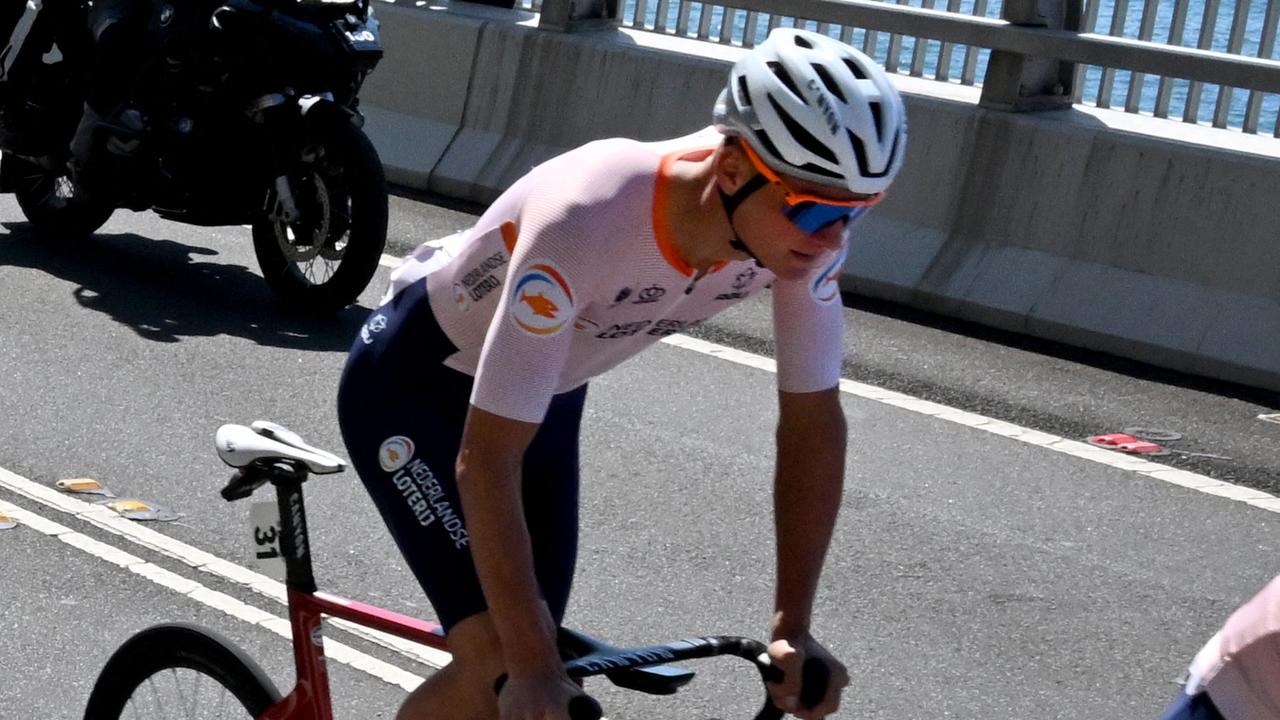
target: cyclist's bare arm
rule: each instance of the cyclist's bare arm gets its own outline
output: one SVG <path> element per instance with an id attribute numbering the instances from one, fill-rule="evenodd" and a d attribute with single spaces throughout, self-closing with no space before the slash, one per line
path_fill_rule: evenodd
<path id="1" fill-rule="evenodd" d="M 470 534 L 471 548 L 477 573 L 502 650 L 509 679 L 499 703 L 504 720 L 511 720 L 567 717 L 568 699 L 580 692 L 564 672 L 556 647 L 556 625 L 537 586 L 530 538 L 523 514 L 521 486 L 523 456 L 540 425 L 511 419 L 472 406 L 468 414 L 457 464 L 457 481 Z"/>
<path id="2" fill-rule="evenodd" d="M 809 631 L 812 607 L 826 552 L 832 535 L 842 494 L 847 428 L 836 387 L 827 390 L 805 393 L 779 392 L 780 418 L 777 430 L 777 464 L 774 499 L 778 557 L 775 608 L 771 653 L 786 674 L 786 681 L 775 689 L 774 698 L 779 707 L 804 717 L 821 717 L 837 710 L 840 690 L 848 683 L 845 668 L 812 639 Z M 831 683 L 826 697 L 815 708 L 803 709 L 794 701 L 799 691 L 799 668 L 806 656 L 819 656 L 831 666 Z"/>

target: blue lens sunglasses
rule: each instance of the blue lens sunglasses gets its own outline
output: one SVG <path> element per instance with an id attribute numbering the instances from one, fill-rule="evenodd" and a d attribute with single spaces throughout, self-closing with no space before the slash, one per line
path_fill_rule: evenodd
<path id="1" fill-rule="evenodd" d="M 785 189 L 785 200 L 788 206 L 784 213 L 793 224 L 806 234 L 812 235 L 837 222 L 851 223 L 884 197 L 884 192 L 845 200 L 828 198 L 794 190 L 786 185 L 779 175 L 770 169 L 745 141 L 739 144 L 757 171 L 770 182 Z"/>

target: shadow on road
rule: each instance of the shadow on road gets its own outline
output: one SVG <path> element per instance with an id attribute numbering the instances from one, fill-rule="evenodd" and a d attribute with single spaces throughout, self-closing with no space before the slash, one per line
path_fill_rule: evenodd
<path id="1" fill-rule="evenodd" d="M 134 234 L 99 234 L 82 243 L 58 243 L 37 236 L 28 223 L 0 223 L 9 233 L 0 235 L 0 265 L 34 268 L 77 285 L 72 294 L 82 306 L 111 316 L 143 337 L 158 342 L 177 342 L 184 337 L 228 335 L 244 338 L 265 346 L 324 351 L 346 351 L 370 310 L 354 305 L 331 317 L 309 317 L 282 310 L 260 276 L 242 266 L 199 261 L 198 256 L 215 256 L 217 251 L 169 240 L 145 238 Z"/>

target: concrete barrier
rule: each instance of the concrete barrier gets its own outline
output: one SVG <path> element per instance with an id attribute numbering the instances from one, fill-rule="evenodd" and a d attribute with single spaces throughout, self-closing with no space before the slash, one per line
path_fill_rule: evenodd
<path id="1" fill-rule="evenodd" d="M 845 286 L 852 290 L 999 327 L 1193 373 L 1280 390 L 1280 247 L 1274 235 L 1280 224 L 1280 204 L 1268 199 L 1280 176 L 1280 143 L 1109 111 L 1083 109 L 1031 115 L 990 112 L 969 104 L 913 96 L 910 109 L 912 146 L 903 177 L 851 246 Z M 1180 139 L 1161 137 L 1177 129 Z"/>
<path id="2" fill-rule="evenodd" d="M 896 81 L 906 97 L 911 127 L 907 162 L 888 199 L 858 228 L 843 283 L 848 289 L 979 322 L 1208 376 L 1280 391 L 1280 241 L 1280 203 L 1271 198 L 1280 180 L 1280 142 L 1111 111 L 1082 108 L 1038 114 L 1006 114 L 978 108 L 976 89 L 900 76 Z M 704 126 L 737 48 L 622 29 L 564 35 L 539 31 L 531 14 L 456 3 L 452 10 L 400 3 L 379 5 L 388 52 L 363 94 L 369 129 L 394 181 L 471 201 L 488 202 L 535 163 L 588 140 L 617 135 L 648 139 L 672 137 Z"/>

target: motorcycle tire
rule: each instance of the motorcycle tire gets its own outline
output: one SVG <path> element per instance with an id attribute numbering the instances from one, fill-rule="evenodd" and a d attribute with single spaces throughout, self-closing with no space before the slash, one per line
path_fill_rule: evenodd
<path id="1" fill-rule="evenodd" d="M 71 179 L 69 170 L 61 173 L 49 170 L 22 158 L 5 154 L 3 163 L 12 163 L 13 167 L 5 169 L 17 179 L 14 194 L 21 210 L 38 235 L 54 240 L 72 242 L 86 239 L 100 228 L 109 220 L 115 209 L 113 203 L 77 194 Z"/>
<path id="2" fill-rule="evenodd" d="M 289 178 L 292 192 L 300 214 L 292 223 L 263 216 L 253 223 L 253 242 L 259 265 L 267 284 L 285 307 L 310 314 L 332 314 L 355 302 L 374 275 L 386 243 L 388 215 L 388 194 L 382 165 L 374 147 L 362 130 L 343 118 L 314 126 L 316 136 L 303 146 L 303 153 Z"/>

